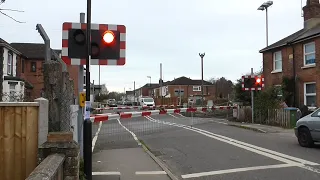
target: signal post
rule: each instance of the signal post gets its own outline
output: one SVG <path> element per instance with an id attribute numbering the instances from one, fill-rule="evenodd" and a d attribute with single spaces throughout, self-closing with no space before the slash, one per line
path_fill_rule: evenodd
<path id="1" fill-rule="evenodd" d="M 264 77 L 261 75 L 253 75 L 253 73 L 252 71 L 252 75 L 246 76 L 242 76 L 242 90 L 245 91 L 251 91 L 251 97 L 252 115 L 252 123 L 254 123 L 254 91 L 259 91 L 263 90 L 264 86 Z"/>
<path id="2" fill-rule="evenodd" d="M 79 105 L 85 107 L 84 117 L 83 136 L 84 171 L 88 180 L 92 180 L 92 123 L 90 119 L 91 102 L 90 101 L 90 65 L 107 65 L 120 66 L 125 65 L 126 61 L 125 57 L 126 47 L 126 28 L 124 25 L 106 24 L 91 24 L 91 1 L 88 0 L 87 23 L 64 22 L 62 26 L 62 48 L 61 59 L 68 65 L 72 65 L 81 66 L 86 65 L 86 93 L 79 93 Z"/>

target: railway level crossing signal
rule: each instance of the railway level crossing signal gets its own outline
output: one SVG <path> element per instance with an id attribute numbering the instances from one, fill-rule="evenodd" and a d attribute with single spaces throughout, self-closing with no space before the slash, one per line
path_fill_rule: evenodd
<path id="1" fill-rule="evenodd" d="M 91 24 L 91 56 L 90 65 L 109 65 L 120 66 L 125 65 L 126 61 L 125 57 L 126 53 L 126 27 L 123 25 L 101 24 Z M 86 23 L 78 23 L 64 22 L 62 29 L 62 53 L 61 57 L 64 62 L 68 65 L 86 65 L 86 46 L 87 42 L 86 37 Z"/>
<path id="2" fill-rule="evenodd" d="M 247 91 L 263 90 L 264 86 L 264 80 L 263 76 L 259 75 L 260 76 L 252 76 L 248 75 L 250 76 L 242 76 L 242 90 Z"/>

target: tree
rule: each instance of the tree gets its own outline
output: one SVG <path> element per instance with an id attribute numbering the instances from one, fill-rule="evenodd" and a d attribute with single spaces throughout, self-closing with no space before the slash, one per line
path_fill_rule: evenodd
<path id="1" fill-rule="evenodd" d="M 222 78 L 212 78 L 208 81 L 214 84 L 216 88 L 216 92 L 215 96 L 218 98 L 223 99 L 225 99 L 229 96 L 228 95 L 232 94 L 233 89 L 233 85 L 232 81 L 228 80 L 224 77 L 220 77 Z"/>

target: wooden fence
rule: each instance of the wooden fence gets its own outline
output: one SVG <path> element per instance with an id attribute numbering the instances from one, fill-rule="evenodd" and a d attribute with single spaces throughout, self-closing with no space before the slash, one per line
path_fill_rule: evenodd
<path id="1" fill-rule="evenodd" d="M 291 117 L 290 112 L 289 110 L 281 109 L 267 109 L 263 111 L 260 111 L 256 110 L 255 113 L 254 123 L 263 124 L 269 125 L 282 127 L 285 128 L 290 128 L 291 124 L 290 121 Z M 242 108 L 238 108 L 237 118 L 239 121 L 246 122 L 252 122 L 251 107 L 240 107 Z"/>
<path id="2" fill-rule="evenodd" d="M 38 151 L 38 132 L 39 102 L 21 102 L 15 103 L 1 102 L 0 105 L 0 180 L 24 180 L 34 169 L 37 165 L 38 157 L 37 159 Z"/>

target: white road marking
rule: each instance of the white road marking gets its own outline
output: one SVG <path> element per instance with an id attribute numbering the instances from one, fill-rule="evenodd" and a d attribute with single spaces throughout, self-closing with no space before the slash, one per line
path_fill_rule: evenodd
<path id="1" fill-rule="evenodd" d="M 211 122 L 217 123 L 221 124 L 228 125 L 228 123 L 222 122 L 221 121 L 209 120 Z"/>
<path id="2" fill-rule="evenodd" d="M 132 135 L 134 139 L 138 144 L 138 145 L 142 145 L 141 144 L 136 135 L 125 126 L 123 125 L 119 119 L 117 119 L 118 122 L 120 126 L 121 126 L 128 132 Z"/>
<path id="3" fill-rule="evenodd" d="M 137 175 L 164 175 L 168 174 L 164 171 L 138 171 L 134 173 Z"/>
<path id="4" fill-rule="evenodd" d="M 175 118 L 179 118 L 171 114 L 167 114 Z"/>
<path id="5" fill-rule="evenodd" d="M 101 129 L 102 125 L 102 120 L 101 122 L 100 120 L 99 125 L 97 132 L 96 132 L 94 137 L 92 141 L 92 152 L 93 152 L 97 139 Z"/>
<path id="6" fill-rule="evenodd" d="M 288 164 L 292 166 L 295 166 L 303 168 L 316 173 L 320 173 L 318 169 L 305 165 L 320 165 L 317 163 L 313 162 L 302 159 L 284 154 L 274 151 L 243 142 L 224 136 L 216 134 L 197 128 L 186 126 L 180 124 L 172 123 L 165 123 L 172 126 L 174 126 L 181 127 L 188 130 L 193 131 L 211 138 L 227 143 L 246 150 L 265 156 L 274 159 Z M 163 123 L 163 121 L 160 121 L 155 119 L 151 117 L 147 117 L 148 120 L 159 123 Z"/>
<path id="7" fill-rule="evenodd" d="M 92 175 L 121 175 L 121 173 L 119 172 L 92 172 Z"/>
<path id="8" fill-rule="evenodd" d="M 256 170 L 271 169 L 282 168 L 289 167 L 293 167 L 296 165 L 286 164 L 279 164 L 277 165 L 273 165 L 261 166 L 247 167 L 243 168 L 239 168 L 231 169 L 221 170 L 206 172 L 197 173 L 187 174 L 180 176 L 184 179 L 193 178 L 203 177 L 204 176 L 208 176 L 224 174 L 240 172 L 251 171 Z"/>
<path id="9" fill-rule="evenodd" d="M 179 113 L 177 114 L 183 117 L 186 117 L 184 116 L 183 115 Z"/>

